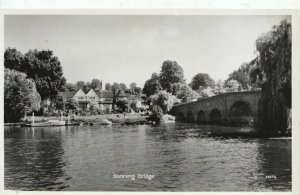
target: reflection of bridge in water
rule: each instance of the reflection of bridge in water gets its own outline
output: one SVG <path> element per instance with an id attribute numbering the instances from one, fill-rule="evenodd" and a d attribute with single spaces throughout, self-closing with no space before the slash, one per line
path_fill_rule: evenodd
<path id="1" fill-rule="evenodd" d="M 191 122 L 208 123 L 246 123 L 256 119 L 258 107 L 258 100 L 260 95 L 260 91 L 245 91 L 243 92 L 238 92 L 226 93 L 210 97 L 193 102 L 183 104 L 175 105 L 170 112 L 172 114 L 176 116 L 176 120 Z"/>

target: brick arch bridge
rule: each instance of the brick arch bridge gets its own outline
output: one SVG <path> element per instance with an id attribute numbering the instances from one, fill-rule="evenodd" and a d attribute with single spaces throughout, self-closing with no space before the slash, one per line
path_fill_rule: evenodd
<path id="1" fill-rule="evenodd" d="M 256 119 L 258 107 L 258 100 L 260 95 L 260 91 L 246 91 L 242 92 L 238 92 L 226 93 L 210 97 L 193 102 L 176 105 L 171 109 L 170 113 L 176 117 L 176 120 L 183 121 L 191 122 L 208 123 L 248 123 L 251 121 Z"/>

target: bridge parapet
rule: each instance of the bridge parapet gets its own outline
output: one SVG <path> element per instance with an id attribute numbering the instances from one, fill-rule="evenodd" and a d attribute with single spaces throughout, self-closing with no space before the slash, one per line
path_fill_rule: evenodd
<path id="1" fill-rule="evenodd" d="M 176 116 L 176 120 L 185 120 L 183 121 L 206 123 L 206 122 L 221 123 L 248 123 L 256 119 L 258 107 L 258 101 L 260 94 L 260 89 L 255 91 L 251 91 L 237 92 L 226 93 L 206 98 L 193 102 L 181 104 L 173 106 L 173 107 L 170 113 Z"/>

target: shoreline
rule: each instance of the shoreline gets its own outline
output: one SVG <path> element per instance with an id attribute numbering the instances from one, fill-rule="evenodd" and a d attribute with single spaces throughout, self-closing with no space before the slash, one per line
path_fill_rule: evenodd
<path id="1" fill-rule="evenodd" d="M 74 121 L 78 121 L 84 123 L 92 124 L 103 123 L 107 121 L 107 120 L 113 123 L 114 124 L 142 124 L 147 122 L 147 120 L 148 116 L 141 116 L 140 114 L 136 113 L 126 113 L 125 115 L 123 114 L 108 114 L 98 115 L 80 116 L 76 116 Z M 62 117 L 58 116 L 35 116 L 34 119 L 35 122 L 43 122 L 51 120 L 62 120 L 67 121 L 69 117 L 65 116 Z M 20 122 L 10 123 L 4 123 L 4 126 L 18 126 L 24 124 L 25 120 L 23 118 Z M 28 116 L 26 122 L 32 122 L 32 116 Z"/>

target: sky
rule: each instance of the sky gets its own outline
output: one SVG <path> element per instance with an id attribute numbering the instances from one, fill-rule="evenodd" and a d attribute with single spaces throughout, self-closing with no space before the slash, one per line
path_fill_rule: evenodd
<path id="1" fill-rule="evenodd" d="M 37 15 L 6 15 L 4 19 L 4 48 L 15 48 L 24 54 L 31 49 L 51 49 L 61 63 L 67 82 L 75 83 L 79 81 L 91 82 L 93 78 L 101 79 L 105 83 L 125 83 L 128 87 L 130 82 L 136 82 L 139 87 L 143 87 L 146 80 L 150 78 L 153 72 L 159 73 L 163 62 L 167 60 L 176 61 L 183 68 L 185 78 L 188 84 L 196 73 L 208 73 L 214 80 L 227 79 L 229 74 L 238 68 L 242 63 L 251 61 L 257 54 L 255 50 L 255 41 L 261 35 L 271 30 L 273 26 L 278 24 L 284 19 L 291 21 L 290 16 L 258 16 L 242 16 L 233 15 L 220 16 L 204 15 L 186 16 L 166 15 L 160 16 L 130 15 Z"/>

